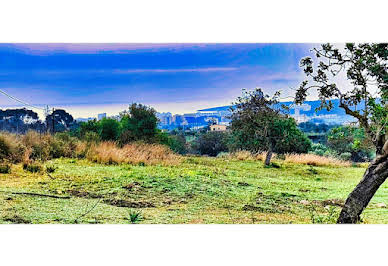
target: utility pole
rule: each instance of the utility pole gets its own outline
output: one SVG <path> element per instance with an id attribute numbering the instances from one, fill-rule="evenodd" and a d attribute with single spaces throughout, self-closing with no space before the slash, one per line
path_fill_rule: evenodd
<path id="1" fill-rule="evenodd" d="M 54 111 L 55 111 L 53 107 L 52 110 L 52 131 L 54 136 L 55 132 L 55 125 L 54 122 L 55 124 L 54 115 Z"/>

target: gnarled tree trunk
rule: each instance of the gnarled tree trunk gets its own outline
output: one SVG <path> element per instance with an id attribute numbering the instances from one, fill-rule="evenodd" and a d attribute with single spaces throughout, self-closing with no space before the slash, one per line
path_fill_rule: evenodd
<path id="1" fill-rule="evenodd" d="M 376 159 L 370 164 L 365 173 L 362 180 L 350 194 L 347 199 L 338 219 L 337 222 L 341 224 L 346 223 L 356 223 L 360 220 L 360 216 L 362 212 L 367 206 L 370 201 L 378 189 L 384 182 L 388 177 L 388 152 L 383 155 L 378 155 Z"/>

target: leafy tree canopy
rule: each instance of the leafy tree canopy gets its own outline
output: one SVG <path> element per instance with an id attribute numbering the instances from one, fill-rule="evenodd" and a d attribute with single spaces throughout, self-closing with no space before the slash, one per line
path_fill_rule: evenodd
<path id="1" fill-rule="evenodd" d="M 381 153 L 382 148 L 386 140 L 385 136 L 387 132 L 388 124 L 388 109 L 387 105 L 388 95 L 388 75 L 387 71 L 388 45 L 383 43 L 377 44 L 358 44 L 348 43 L 341 49 L 329 44 L 324 44 L 319 48 L 314 48 L 313 50 L 317 59 L 314 65 L 312 57 L 306 57 L 301 60 L 301 66 L 309 79 L 304 81 L 298 89 L 295 98 L 296 103 L 301 103 L 306 100 L 310 89 L 316 89 L 321 103 L 320 109 L 325 108 L 329 110 L 333 108 L 332 99 L 338 98 L 340 102 L 339 106 L 345 110 L 346 114 L 350 115 L 356 118 L 376 147 L 378 153 Z M 344 72 L 351 88 L 350 89 L 339 87 L 333 80 Z"/>

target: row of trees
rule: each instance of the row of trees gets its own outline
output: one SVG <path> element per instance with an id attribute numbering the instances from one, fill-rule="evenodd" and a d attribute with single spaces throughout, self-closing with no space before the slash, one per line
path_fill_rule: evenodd
<path id="1" fill-rule="evenodd" d="M 162 133 L 157 128 L 157 122 L 158 122 L 155 109 L 141 104 L 134 103 L 129 106 L 129 109 L 120 113 L 120 121 L 109 118 L 104 118 L 99 121 L 93 120 L 80 123 L 78 127 L 72 130 L 72 134 L 82 139 L 97 139 L 105 141 L 117 141 L 121 144 L 125 144 L 132 141 L 157 142 Z"/>

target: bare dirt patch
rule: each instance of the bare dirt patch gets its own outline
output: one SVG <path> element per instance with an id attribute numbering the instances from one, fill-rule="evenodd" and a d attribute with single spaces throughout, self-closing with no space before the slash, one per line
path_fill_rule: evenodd
<path id="1" fill-rule="evenodd" d="M 139 208 L 149 208 L 156 207 L 152 202 L 140 201 L 132 201 L 121 199 L 107 199 L 103 201 L 103 202 L 110 205 L 120 207 Z"/>
<path id="2" fill-rule="evenodd" d="M 3 220 L 7 222 L 11 222 L 15 224 L 30 224 L 31 222 L 31 221 L 24 219 L 24 218 L 17 215 L 13 215 L 15 216 L 8 216 L 3 218 Z"/>

